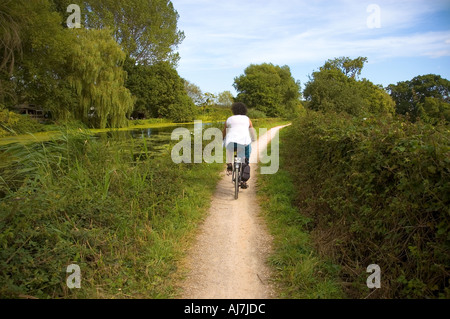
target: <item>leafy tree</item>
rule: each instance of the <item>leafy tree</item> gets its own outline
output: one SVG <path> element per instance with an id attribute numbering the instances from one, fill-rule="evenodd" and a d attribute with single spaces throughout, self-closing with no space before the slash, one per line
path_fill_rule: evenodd
<path id="1" fill-rule="evenodd" d="M 243 75 L 235 78 L 233 86 L 239 92 L 235 100 L 244 102 L 250 108 L 254 108 L 262 112 L 271 117 L 284 116 L 290 115 L 296 113 L 300 104 L 300 84 L 292 77 L 289 66 L 276 66 L 272 64 L 265 63 L 260 65 L 253 64 L 246 68 Z"/>
<path id="2" fill-rule="evenodd" d="M 17 4 L 12 4 L 12 0 L 5 1 L 0 2 L 0 38 L 2 39 L 0 47 L 0 53 L 2 56 L 2 61 L 0 64 L 0 70 L 5 70 L 11 74 L 13 70 L 16 55 L 21 53 L 22 43 L 20 34 L 21 32 L 21 27 L 18 21 L 23 21 L 27 19 L 25 12 L 17 10 L 18 8 Z"/>
<path id="3" fill-rule="evenodd" d="M 11 5 L 11 1 L 4 1 L 0 3 L 0 54 L 2 62 L 0 62 L 0 104 L 5 102 L 6 96 L 13 97 L 13 91 L 9 79 L 14 68 L 14 63 L 16 59 L 16 55 L 20 55 L 22 48 L 22 42 L 20 34 L 21 32 L 19 21 L 26 18 L 23 13 L 17 12 L 16 7 L 17 6 Z"/>
<path id="4" fill-rule="evenodd" d="M 54 118 L 59 119 L 76 118 L 94 127 L 123 126 L 126 122 L 126 114 L 132 111 L 133 101 L 129 91 L 123 86 L 126 74 L 122 70 L 121 65 L 126 55 L 112 37 L 108 30 L 78 29 L 70 29 L 63 27 L 63 17 L 54 10 L 54 5 L 48 0 L 36 0 L 12 2 L 13 12 L 17 12 L 16 19 L 26 15 L 27 19 L 17 22 L 20 26 L 20 35 L 22 46 L 22 59 L 15 62 L 15 67 L 10 78 L 18 102 L 28 102 L 42 105 L 45 110 L 51 111 Z"/>
<path id="5" fill-rule="evenodd" d="M 15 59 L 14 68 L 6 78 L 13 94 L 5 103 L 9 104 L 27 102 L 40 104 L 47 109 L 51 109 L 56 112 L 58 111 L 56 105 L 62 104 L 63 108 L 68 104 L 69 96 L 73 94 L 68 84 L 63 81 L 66 74 L 65 64 L 69 52 L 73 49 L 71 44 L 74 36 L 68 30 L 61 27 L 61 18 L 57 13 L 52 11 L 50 4 L 47 0 L 35 0 L 33 1 L 11 1 L 10 10 L 16 14 L 10 16 L 20 25 L 18 37 L 20 37 L 21 44 L 20 59 Z"/>
<path id="6" fill-rule="evenodd" d="M 212 106 L 216 104 L 217 100 L 217 96 L 214 94 L 209 92 L 205 92 L 204 95 L 204 105 L 205 107 L 210 106 Z"/>
<path id="7" fill-rule="evenodd" d="M 92 123 L 94 127 L 105 128 L 106 126 L 117 127 L 124 126 L 127 120 L 127 116 L 132 112 L 134 104 L 134 99 L 129 91 L 124 85 L 126 77 L 126 73 L 122 68 L 122 64 L 126 57 L 125 53 L 121 49 L 111 36 L 109 30 L 94 30 L 76 29 L 72 30 L 77 33 L 73 45 L 75 50 L 69 56 L 68 74 L 67 81 L 75 90 L 79 98 L 79 102 L 74 112 L 76 118 L 81 120 L 86 123 Z"/>
<path id="8" fill-rule="evenodd" d="M 412 80 L 399 82 L 396 85 L 392 84 L 387 88 L 391 96 L 394 100 L 396 104 L 396 113 L 404 115 L 409 115 L 414 122 L 418 117 L 425 118 L 447 118 L 446 113 L 446 104 L 450 103 L 450 81 L 434 74 L 429 74 L 415 77 Z"/>
<path id="9" fill-rule="evenodd" d="M 126 85 L 137 98 L 136 107 L 134 113 L 139 112 L 143 113 L 147 116 L 158 118 L 169 118 L 177 122 L 188 121 L 193 120 L 197 111 L 195 106 L 185 90 L 185 82 L 171 64 L 167 62 L 162 62 L 151 65 L 143 65 L 129 62 L 125 65 L 128 73 L 128 77 Z"/>
<path id="10" fill-rule="evenodd" d="M 234 101 L 234 97 L 230 91 L 225 91 L 220 93 L 219 92 L 217 99 L 217 104 L 222 107 L 231 107 Z"/>
<path id="11" fill-rule="evenodd" d="M 5 18 L 2 22 L 1 36 L 3 45 L 0 52 L 4 57 L 0 71 L 0 102 L 4 101 L 3 84 L 8 84 L 12 95 L 7 103 L 14 101 L 40 104 L 57 119 L 75 118 L 96 127 L 115 126 L 125 125 L 127 116 L 133 111 L 134 98 L 125 86 L 126 74 L 123 70 L 122 63 L 127 56 L 132 56 L 141 64 L 157 64 L 160 60 L 175 65 L 178 56 L 172 52 L 183 38 L 183 33 L 177 30 L 178 15 L 170 1 L 162 0 L 139 0 L 132 3 L 122 0 L 101 0 L 79 1 L 82 17 L 82 29 L 68 29 L 66 25 L 67 7 L 73 1 L 59 0 L 18 0 L 0 4 L 0 15 Z M 189 108 L 185 99 L 176 97 L 174 104 L 164 104 L 174 112 L 184 114 L 178 109 L 180 104 Z M 170 74 L 168 79 L 159 78 L 159 82 L 153 84 L 156 88 L 162 81 L 171 82 Z M 155 111 L 159 117 L 166 111 L 161 108 Z M 20 55 L 23 59 L 15 59 L 16 55 Z M 157 108 L 158 103 L 153 103 L 153 108 Z M 176 73 L 178 84 L 180 79 Z"/>
<path id="12" fill-rule="evenodd" d="M 168 118 L 175 122 L 179 123 L 184 122 L 189 122 L 194 120 L 196 113 L 197 115 L 197 110 L 192 102 L 189 97 L 185 94 L 180 93 L 173 102 L 165 107 L 160 108 L 160 113 L 162 117 Z"/>
<path id="13" fill-rule="evenodd" d="M 387 89 L 390 95 L 396 103 L 396 113 L 401 115 L 416 113 L 415 108 L 416 103 L 413 95 L 413 91 L 410 88 L 409 84 L 406 82 L 398 82 L 397 85 L 391 84 L 387 87 Z"/>
<path id="14" fill-rule="evenodd" d="M 373 114 L 389 114 L 391 115 L 395 113 L 395 103 L 393 100 L 381 85 L 376 85 L 366 79 L 362 79 L 364 80 L 356 82 L 358 87 L 360 88 L 361 95 L 364 101 L 367 108 L 368 113 Z"/>
<path id="15" fill-rule="evenodd" d="M 324 111 L 346 112 L 352 115 L 361 115 L 363 112 L 363 108 L 365 103 L 360 93 L 359 95 L 357 84 L 355 80 L 346 76 L 343 72 L 337 69 L 321 69 L 320 71 L 314 72 L 311 79 L 306 85 L 303 94 L 308 102 L 308 107 L 313 110 Z"/>
<path id="16" fill-rule="evenodd" d="M 188 95 L 196 106 L 202 106 L 205 102 L 205 97 L 200 87 L 195 84 L 188 81 L 189 80 L 184 80 L 185 85 L 185 89 Z"/>
<path id="17" fill-rule="evenodd" d="M 16 74 L 13 78 L 14 70 L 18 67 L 23 69 L 22 60 L 27 59 L 29 63 L 32 55 L 31 50 L 34 50 L 34 58 L 39 59 L 44 47 L 54 46 L 52 40 L 58 41 L 60 33 L 54 28 L 57 17 L 51 14 L 46 0 L 38 0 L 32 1 L 18 0 L 16 1 L 2 1 L 0 4 L 0 52 L 3 56 L 0 65 L 0 102 L 7 104 L 17 103 L 17 97 L 21 95 L 16 92 L 18 83 Z M 37 34 L 38 24 L 42 34 Z M 42 39 L 49 36 L 48 42 Z M 50 57 L 44 54 L 43 59 Z M 56 51 L 52 50 L 50 56 Z M 27 70 L 21 70 L 24 74 Z"/>
<path id="18" fill-rule="evenodd" d="M 356 77 L 360 75 L 365 63 L 367 62 L 367 57 L 359 57 L 355 59 L 351 59 L 348 57 L 339 57 L 341 58 L 336 58 L 332 60 L 328 60 L 325 64 L 321 69 L 322 70 L 339 69 L 342 73 L 348 77 L 355 79 Z"/>
<path id="19" fill-rule="evenodd" d="M 436 125 L 439 120 L 444 120 L 450 123 L 450 104 L 441 99 L 433 97 L 425 97 L 423 103 L 419 103 L 418 110 L 419 117 L 425 121 Z"/>
<path id="20" fill-rule="evenodd" d="M 347 58 L 340 58 L 333 60 L 328 60 L 325 64 L 319 71 L 313 72 L 312 76 L 306 85 L 303 93 L 310 109 L 324 111 L 345 112 L 354 116 L 359 116 L 371 114 L 390 114 L 394 113 L 394 103 L 390 96 L 386 93 L 382 87 L 375 85 L 366 79 L 361 80 L 357 80 L 356 76 L 360 74 L 364 63 L 367 59 L 360 57 L 354 60 Z"/>
<path id="21" fill-rule="evenodd" d="M 114 38 L 123 48 L 129 57 L 134 58 L 138 63 L 145 64 L 151 64 L 162 61 L 167 61 L 176 64 L 179 59 L 179 54 L 172 51 L 184 40 L 184 33 L 178 30 L 177 25 L 179 16 L 171 1 L 167 0 L 85 0 L 77 2 L 81 9 L 83 27 L 93 29 L 111 29 Z M 73 2 L 73 0 L 52 0 L 55 9 L 60 13 L 62 17 L 67 18 L 68 14 L 66 11 L 67 6 Z"/>

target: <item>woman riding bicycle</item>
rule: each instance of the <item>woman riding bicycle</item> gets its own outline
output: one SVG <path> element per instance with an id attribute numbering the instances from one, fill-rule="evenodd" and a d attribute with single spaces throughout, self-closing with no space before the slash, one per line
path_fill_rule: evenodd
<path id="1" fill-rule="evenodd" d="M 249 165 L 249 161 L 251 152 L 251 144 L 255 139 L 255 135 L 253 125 L 249 117 L 247 117 L 247 109 L 246 104 L 239 102 L 233 104 L 231 108 L 233 115 L 227 119 L 223 132 L 224 144 L 226 148 L 227 172 L 228 173 L 232 172 L 233 168 L 232 164 L 235 150 L 237 151 L 237 156 L 243 159 L 245 158 L 245 163 Z M 248 188 L 246 182 L 242 182 L 241 188 Z"/>

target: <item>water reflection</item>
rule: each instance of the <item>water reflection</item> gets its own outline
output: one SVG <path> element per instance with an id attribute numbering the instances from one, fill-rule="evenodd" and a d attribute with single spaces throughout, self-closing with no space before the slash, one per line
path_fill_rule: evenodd
<path id="1" fill-rule="evenodd" d="M 135 160 L 138 158 L 142 159 L 155 156 L 165 150 L 167 145 L 168 145 L 172 142 L 171 135 L 174 130 L 178 128 L 186 128 L 194 134 L 202 133 L 198 131 L 211 127 L 222 127 L 223 121 L 218 123 L 203 123 L 195 125 L 194 124 L 174 125 L 150 128 L 144 128 L 125 130 L 114 130 L 95 134 L 95 137 L 106 143 L 112 143 L 120 147 L 123 151 L 132 152 Z"/>
<path id="2" fill-rule="evenodd" d="M 106 132 L 96 134 L 96 137 L 109 139 L 120 140 L 127 139 L 160 138 L 164 138 L 170 141 L 171 134 L 175 129 L 180 128 L 186 128 L 193 132 L 198 133 L 196 130 L 199 129 L 204 129 L 215 126 L 219 125 L 223 125 L 224 122 L 220 122 L 216 123 L 201 123 L 201 125 L 187 124 L 175 126 L 165 126 L 154 128 L 144 128 L 125 130 L 113 130 Z"/>

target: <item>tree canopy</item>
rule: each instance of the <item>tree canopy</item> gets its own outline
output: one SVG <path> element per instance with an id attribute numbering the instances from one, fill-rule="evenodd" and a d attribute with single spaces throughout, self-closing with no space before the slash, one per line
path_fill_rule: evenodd
<path id="1" fill-rule="evenodd" d="M 403 81 L 388 86 L 389 93 L 396 103 L 396 111 L 398 114 L 407 115 L 414 121 L 419 118 L 431 120 L 432 117 L 434 120 L 443 119 L 450 121 L 450 81 L 434 74 L 415 76 L 411 81 Z"/>
<path id="2" fill-rule="evenodd" d="M 304 95 L 310 108 L 315 110 L 326 111 L 344 112 L 356 116 L 360 116 L 368 114 L 394 114 L 394 102 L 383 88 L 374 84 L 367 79 L 357 80 L 356 76 L 360 74 L 367 58 L 360 57 L 353 60 L 349 58 L 338 58 L 334 60 L 328 60 L 325 64 L 319 71 L 313 72 L 312 76 L 305 86 Z"/>
<path id="3" fill-rule="evenodd" d="M 296 113 L 301 105 L 300 99 L 301 95 L 300 90 L 300 83 L 294 79 L 288 66 L 277 66 L 270 63 L 264 63 L 259 65 L 252 64 L 245 69 L 244 74 L 234 79 L 234 87 L 238 93 L 236 100 L 245 103 L 249 108 L 253 108 L 264 113 L 268 116 L 274 117 L 291 115 Z"/>
<path id="4" fill-rule="evenodd" d="M 126 85 L 137 98 L 134 116 L 137 117 L 141 114 L 155 118 L 162 117 L 169 118 L 177 122 L 189 121 L 193 120 L 197 110 L 193 102 L 188 95 L 185 88 L 185 82 L 171 64 L 167 62 L 161 62 L 150 65 L 141 65 L 129 60 L 126 65 L 126 69 L 129 74 Z"/>
<path id="5" fill-rule="evenodd" d="M 125 125 L 127 117 L 131 114 L 134 104 L 134 99 L 131 95 L 130 91 L 124 86 L 126 74 L 121 65 L 125 59 L 125 54 L 118 45 L 112 38 L 107 30 L 92 30 L 78 29 L 80 30 L 72 30 L 77 33 L 75 37 L 76 41 L 72 44 L 74 49 L 69 58 L 70 62 L 67 67 L 68 71 L 67 81 L 74 88 L 79 100 L 74 111 L 75 117 L 86 123 L 90 123 L 95 127 L 103 128 L 107 126 L 114 127 L 120 127 Z"/>
<path id="6" fill-rule="evenodd" d="M 90 29 L 110 29 L 114 38 L 122 47 L 129 57 L 134 59 L 141 64 L 152 64 L 158 62 L 166 61 L 176 64 L 179 59 L 179 55 L 173 51 L 184 40 L 184 33 L 178 29 L 177 24 L 179 16 L 170 0 L 86 0 L 77 2 L 81 9 L 82 17 L 82 27 Z M 74 2 L 71 0 L 51 0 L 55 9 L 64 17 L 68 16 L 66 10 L 68 5 Z"/>
<path id="7" fill-rule="evenodd" d="M 176 112 L 178 118 L 186 118 L 182 113 L 190 113 L 193 109 L 188 100 L 182 96 L 185 92 L 174 67 L 178 59 L 178 55 L 174 50 L 184 37 L 183 33 L 177 29 L 178 14 L 169 0 L 139 0 L 131 2 L 122 0 L 90 0 L 80 1 L 81 28 L 70 29 L 67 24 L 69 0 L 7 0 L 0 3 L 1 31 L 0 53 L 3 57 L 0 67 L 0 103 L 11 106 L 20 103 L 28 103 L 41 105 L 45 111 L 50 111 L 54 119 L 74 119 L 79 120 L 93 127 L 119 127 L 125 125 L 128 117 L 131 113 L 136 99 L 125 85 L 127 76 L 140 76 L 131 73 L 138 69 L 130 68 L 128 74 L 123 68 L 124 61 L 130 60 L 139 65 L 148 66 L 154 69 L 161 68 L 165 71 L 151 73 L 155 78 L 151 80 L 153 93 L 158 94 L 158 85 L 165 86 L 175 99 L 165 99 L 161 97 L 159 102 L 151 104 L 153 112 L 156 107 L 157 116 L 173 116 Z M 171 93 L 169 87 L 177 88 Z M 137 98 L 142 100 L 142 94 Z"/>
<path id="8" fill-rule="evenodd" d="M 322 70 L 328 70 L 335 69 L 339 70 L 346 76 L 353 79 L 360 75 L 365 63 L 367 62 L 367 57 L 359 57 L 355 59 L 352 59 L 348 57 L 340 57 L 331 60 L 331 59 L 327 61 L 321 69 Z"/>

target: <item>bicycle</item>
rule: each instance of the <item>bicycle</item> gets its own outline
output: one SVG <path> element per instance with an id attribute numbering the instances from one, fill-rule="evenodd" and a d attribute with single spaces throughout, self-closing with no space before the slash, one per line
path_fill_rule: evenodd
<path id="1" fill-rule="evenodd" d="M 243 167 L 242 163 L 242 159 L 236 155 L 234 158 L 233 169 L 232 177 L 232 181 L 234 184 L 234 188 L 235 192 L 234 196 L 237 201 L 238 198 L 239 190 L 240 186 L 242 171 L 242 167 Z"/>
<path id="2" fill-rule="evenodd" d="M 243 169 L 244 165 L 243 164 L 246 160 L 246 156 L 242 157 L 238 156 L 237 151 L 237 145 L 235 145 L 234 150 L 234 161 L 232 171 L 232 182 L 234 185 L 234 189 L 235 193 L 234 196 L 237 201 L 238 198 L 239 190 L 241 187 Z"/>

